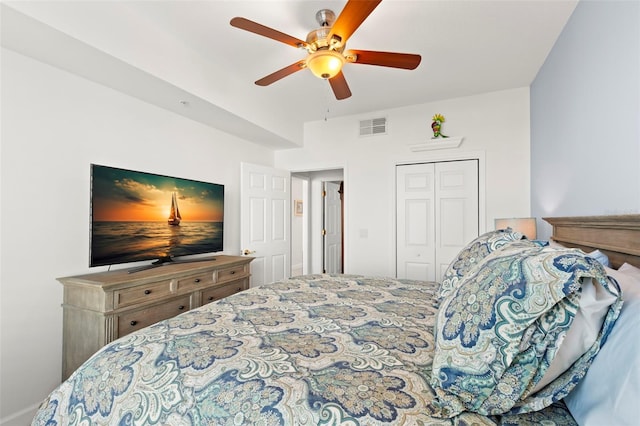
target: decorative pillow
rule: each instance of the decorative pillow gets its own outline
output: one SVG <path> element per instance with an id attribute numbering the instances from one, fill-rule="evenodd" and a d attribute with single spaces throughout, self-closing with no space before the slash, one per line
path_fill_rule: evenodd
<path id="1" fill-rule="evenodd" d="M 597 260 L 605 266 L 610 268 L 610 262 L 608 256 L 604 253 L 599 250 L 595 250 L 587 254 L 587 255 Z M 568 248 L 562 244 L 552 239 L 548 241 L 548 246 L 554 248 Z"/>
<path id="2" fill-rule="evenodd" d="M 623 292 L 624 304 L 616 323 L 603 346 L 583 379 L 565 399 L 566 404 L 575 420 L 580 424 L 591 425 L 636 425 L 640 416 L 638 405 L 640 398 L 640 330 L 640 269 L 628 264 L 623 264 L 617 271 L 607 268 L 606 272 L 618 282 Z"/>
<path id="3" fill-rule="evenodd" d="M 565 371 L 583 354 L 594 344 L 602 327 L 603 322 L 611 304 L 617 300 L 617 296 L 611 293 L 590 278 L 585 278 L 582 285 L 579 308 L 573 321 L 563 340 L 559 343 L 560 347 L 543 377 L 532 390 L 531 393 L 535 393 L 553 381 Z"/>
<path id="4" fill-rule="evenodd" d="M 544 376 L 532 390 L 531 393 L 535 393 L 550 383 L 571 366 L 595 341 L 600 330 L 609 306 L 615 301 L 616 296 L 604 290 L 602 286 L 593 283 L 590 278 L 583 283 L 579 310 L 556 355 Z M 599 250 L 594 250 L 586 255 L 601 263 L 607 271 L 610 264 L 608 256 Z M 556 242 L 555 248 L 565 247 Z"/>
<path id="5" fill-rule="evenodd" d="M 484 415 L 517 414 L 541 409 L 565 397 L 583 375 L 605 340 L 619 313 L 621 304 L 619 289 L 606 277 L 603 265 L 576 249 L 557 249 L 532 245 L 510 244 L 488 255 L 462 278 L 458 286 L 442 300 L 438 313 L 435 334 L 436 343 L 432 368 L 431 384 L 436 394 L 432 404 L 432 415 L 447 418 L 468 410 Z M 590 278 L 614 297 L 614 303 L 609 306 L 595 342 L 578 359 L 571 367 L 536 394 L 531 391 L 543 377 L 558 351 L 578 312 L 584 282 Z"/>
<path id="6" fill-rule="evenodd" d="M 489 254 L 507 245 L 525 239 L 524 235 L 509 228 L 487 232 L 479 236 L 464 247 L 449 265 L 442 279 L 439 297 L 442 299 L 454 291 L 463 276 L 471 269 L 479 263 Z"/>

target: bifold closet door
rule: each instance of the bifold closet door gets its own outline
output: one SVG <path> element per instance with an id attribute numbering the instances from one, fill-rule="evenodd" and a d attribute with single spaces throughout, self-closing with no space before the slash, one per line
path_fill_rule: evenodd
<path id="1" fill-rule="evenodd" d="M 397 214 L 396 273 L 398 278 L 429 280 L 436 280 L 435 251 L 435 190 L 435 163 L 405 165 L 396 167 L 396 198 Z"/>
<path id="2" fill-rule="evenodd" d="M 479 227 L 478 218 L 478 160 L 465 160 L 396 166 L 396 204 L 397 208 L 396 221 L 396 276 L 400 278 L 439 281 L 451 260 L 466 243 L 477 236 Z"/>
<path id="3" fill-rule="evenodd" d="M 435 212 L 436 280 L 440 281 L 450 263 L 465 245 L 478 236 L 479 230 L 479 209 L 478 160 L 467 160 L 436 163 L 435 183 L 436 193 Z"/>

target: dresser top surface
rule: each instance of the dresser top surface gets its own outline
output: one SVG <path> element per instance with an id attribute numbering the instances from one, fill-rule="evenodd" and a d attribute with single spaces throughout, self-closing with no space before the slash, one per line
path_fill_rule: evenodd
<path id="1" fill-rule="evenodd" d="M 196 259 L 188 261 L 181 261 L 173 263 L 167 263 L 146 269 L 133 272 L 128 268 L 56 278 L 64 285 L 82 285 L 106 287 L 114 286 L 124 283 L 141 283 L 179 277 L 204 272 L 211 270 L 247 264 L 254 258 L 242 256 L 216 255 L 214 257 L 203 260 Z"/>

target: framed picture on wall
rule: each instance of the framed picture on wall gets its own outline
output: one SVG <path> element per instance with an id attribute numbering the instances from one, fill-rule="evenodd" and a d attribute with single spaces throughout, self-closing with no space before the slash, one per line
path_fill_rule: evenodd
<path id="1" fill-rule="evenodd" d="M 303 213 L 303 205 L 302 200 L 294 200 L 294 214 L 297 216 L 301 216 Z"/>

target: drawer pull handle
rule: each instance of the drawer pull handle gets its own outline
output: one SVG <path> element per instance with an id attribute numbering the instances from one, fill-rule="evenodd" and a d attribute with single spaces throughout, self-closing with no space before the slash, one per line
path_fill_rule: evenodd
<path id="1" fill-rule="evenodd" d="M 232 275 L 236 273 L 236 271 L 230 271 L 231 276 Z"/>
<path id="2" fill-rule="evenodd" d="M 138 322 L 136 320 L 132 320 L 130 323 L 131 326 L 133 326 L 137 325 Z"/>
<path id="3" fill-rule="evenodd" d="M 199 283 L 201 280 L 198 278 L 197 277 L 194 281 L 195 283 Z"/>
<path id="4" fill-rule="evenodd" d="M 211 296 L 207 299 L 210 301 L 216 300 L 215 299 L 215 297 Z"/>
<path id="5" fill-rule="evenodd" d="M 185 306 L 184 305 L 180 305 L 178 308 L 178 310 L 184 310 Z"/>
<path id="6" fill-rule="evenodd" d="M 238 292 L 242 290 L 242 287 L 238 287 L 237 290 Z"/>
<path id="7" fill-rule="evenodd" d="M 146 295 L 151 294 L 151 290 L 148 289 L 144 291 L 145 296 Z"/>

